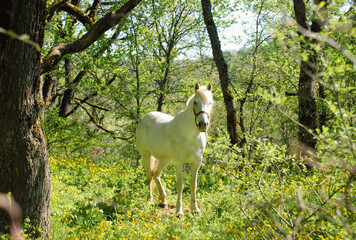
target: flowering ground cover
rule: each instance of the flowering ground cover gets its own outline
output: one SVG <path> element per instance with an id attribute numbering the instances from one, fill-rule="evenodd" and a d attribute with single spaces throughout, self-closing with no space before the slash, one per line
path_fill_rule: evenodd
<path id="1" fill-rule="evenodd" d="M 184 169 L 184 183 L 183 200 L 185 216 L 179 218 L 175 214 L 175 205 L 177 194 L 175 188 L 175 169 L 171 166 L 163 171 L 161 178 L 166 190 L 169 209 L 162 209 L 157 206 L 158 200 L 152 205 L 148 204 L 144 170 L 137 161 L 129 161 L 112 157 L 91 158 L 65 157 L 53 154 L 50 158 L 51 180 L 51 239 L 70 239 L 223 239 L 354 239 L 356 226 L 354 206 L 356 202 L 354 175 L 346 165 L 331 164 L 321 159 L 319 163 L 322 168 L 311 170 L 307 170 L 301 162 L 286 153 L 286 147 L 269 144 L 256 144 L 253 157 L 249 158 L 241 153 L 236 154 L 237 149 L 230 151 L 223 147 L 226 143 L 212 142 L 205 153 L 206 157 L 199 172 L 197 198 L 202 214 L 191 214 L 189 207 L 190 195 L 189 178 L 189 166 Z M 29 229 L 30 220 L 26 219 L 24 225 L 24 236 L 28 239 L 33 239 L 33 231 L 41 231 L 41 229 Z M 2 234 L 0 239 L 11 239 L 8 235 Z"/>
<path id="2" fill-rule="evenodd" d="M 148 205 L 146 200 L 147 190 L 143 167 L 127 164 L 123 161 L 111 162 L 95 162 L 81 158 L 71 159 L 52 155 L 50 160 L 52 176 L 51 217 L 51 239 L 346 239 L 353 235 L 355 223 L 346 221 L 353 217 L 347 206 L 337 201 L 342 197 L 344 185 L 338 183 L 343 183 L 348 176 L 344 171 L 330 170 L 335 172 L 315 172 L 311 174 L 306 173 L 299 167 L 283 169 L 278 163 L 262 163 L 250 170 L 232 170 L 228 163 L 205 163 L 200 170 L 198 197 L 198 202 L 203 214 L 194 216 L 189 210 L 189 199 L 190 195 L 188 169 L 185 173 L 185 186 L 183 197 L 186 215 L 180 218 L 174 215 L 174 206 L 176 199 L 174 168 L 170 167 L 163 172 L 162 177 L 168 196 L 169 209 L 162 209 L 154 205 Z"/>

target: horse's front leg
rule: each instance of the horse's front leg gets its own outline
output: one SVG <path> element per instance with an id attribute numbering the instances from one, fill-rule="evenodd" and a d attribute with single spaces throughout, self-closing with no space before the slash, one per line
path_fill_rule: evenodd
<path id="1" fill-rule="evenodd" d="M 176 208 L 176 214 L 181 215 L 183 215 L 182 202 L 182 194 L 184 186 L 183 179 L 183 166 L 179 164 L 177 164 L 176 167 L 176 173 L 177 179 L 176 186 L 178 194 Z"/>
<path id="2" fill-rule="evenodd" d="M 190 206 L 192 213 L 196 213 L 200 214 L 201 212 L 199 208 L 198 207 L 196 198 L 197 180 L 197 176 L 199 168 L 200 168 L 201 163 L 200 161 L 191 165 L 191 179 L 190 183 L 191 187 L 191 199 Z"/>

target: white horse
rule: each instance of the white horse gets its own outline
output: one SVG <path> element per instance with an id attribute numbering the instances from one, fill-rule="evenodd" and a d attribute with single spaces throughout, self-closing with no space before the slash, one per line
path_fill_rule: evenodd
<path id="1" fill-rule="evenodd" d="M 183 180 L 183 164 L 191 164 L 191 178 L 190 182 L 191 188 L 191 197 L 190 208 L 193 213 L 201 213 L 198 207 L 196 198 L 197 174 L 202 161 L 202 157 L 206 144 L 206 132 L 210 123 L 210 115 L 213 103 L 212 92 L 212 85 L 210 84 L 206 87 L 195 84 L 195 94 L 191 96 L 187 102 L 187 108 L 175 117 L 159 112 L 152 112 L 144 116 L 138 125 L 136 131 L 136 140 L 137 148 L 143 159 L 143 165 L 146 171 L 147 177 L 149 184 L 149 193 L 148 198 L 152 203 L 152 193 L 155 182 L 158 188 L 160 204 L 158 205 L 167 209 L 166 193 L 160 180 L 160 176 L 163 169 L 170 163 L 175 164 L 176 168 L 177 181 L 176 185 L 178 194 L 176 209 L 176 214 L 183 215 L 182 202 Z"/>

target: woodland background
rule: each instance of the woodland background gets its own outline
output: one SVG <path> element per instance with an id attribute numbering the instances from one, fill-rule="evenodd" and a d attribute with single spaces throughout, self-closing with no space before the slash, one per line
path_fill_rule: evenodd
<path id="1" fill-rule="evenodd" d="M 43 100 L 43 115 L 39 116 L 39 126 L 44 129 L 51 180 L 50 215 L 51 231 L 43 226 L 24 210 L 24 236 L 30 239 L 48 238 L 56 239 L 356 239 L 356 208 L 355 179 L 356 169 L 355 106 L 356 97 L 355 56 L 356 18 L 354 1 L 296 1 L 273 0 L 247 1 L 213 1 L 211 10 L 214 23 L 204 20 L 202 5 L 208 7 L 209 1 L 156 0 L 137 2 L 131 13 L 105 31 L 94 41 L 89 44 L 84 41 L 74 46 L 87 32 L 99 26 L 98 22 L 110 12 L 118 12 L 124 6 L 122 1 L 73 0 L 69 1 L 47 1 L 45 18 L 43 46 L 10 29 L 0 28 L 3 36 L 41 50 L 42 65 L 41 74 Z M 202 210 L 202 215 L 188 214 L 189 187 L 183 193 L 187 216 L 176 219 L 173 204 L 167 211 L 146 204 L 145 176 L 135 144 L 135 126 L 144 114 L 155 110 L 174 115 L 183 110 L 196 82 L 200 84 L 213 83 L 215 101 L 205 158 L 198 177 L 198 203 Z M 228 40 L 229 44 L 243 47 L 222 52 L 220 46 L 213 44 L 214 37 L 208 26 L 216 27 L 220 33 L 236 23 L 243 27 L 243 36 Z M 166 187 L 169 204 L 176 200 L 174 168 L 169 167 L 163 173 L 162 180 Z M 189 165 L 185 172 L 185 186 L 189 186 Z M 54 56 L 50 66 L 45 63 L 57 51 L 61 53 L 60 57 Z M 0 238 L 6 239 L 10 236 L 4 232 Z M 65 50 L 77 47 L 75 51 Z M 6 193 L 14 190 L 1 190 Z"/>

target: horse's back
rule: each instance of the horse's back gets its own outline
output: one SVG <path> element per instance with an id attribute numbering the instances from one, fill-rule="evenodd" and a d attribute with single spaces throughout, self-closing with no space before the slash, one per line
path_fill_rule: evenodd
<path id="1" fill-rule="evenodd" d="M 137 131 L 151 129 L 157 127 L 161 128 L 161 127 L 171 121 L 174 117 L 164 113 L 158 112 L 150 112 L 143 117 L 137 127 Z"/>
<path id="2" fill-rule="evenodd" d="M 170 115 L 160 112 L 150 112 L 142 118 L 141 123 L 146 124 L 160 124 L 170 122 L 174 117 Z"/>

